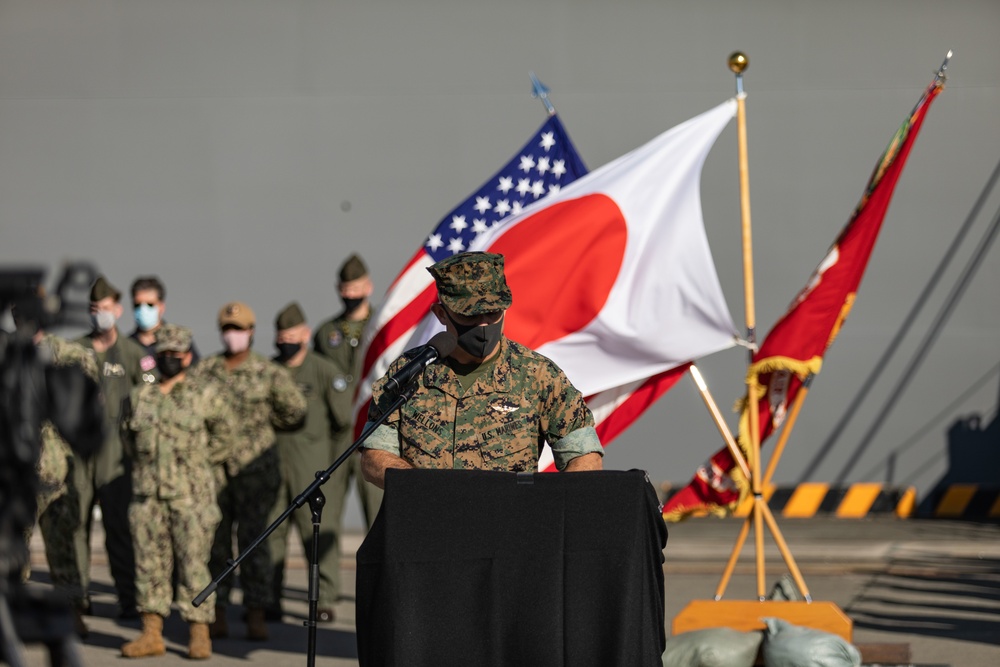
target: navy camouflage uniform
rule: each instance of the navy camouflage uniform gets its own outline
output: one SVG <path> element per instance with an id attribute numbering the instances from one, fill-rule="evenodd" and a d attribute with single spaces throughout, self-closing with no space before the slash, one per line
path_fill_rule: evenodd
<path id="1" fill-rule="evenodd" d="M 206 376 L 223 386 L 233 406 L 239 426 L 233 453 L 222 466 L 217 467 L 218 503 L 223 515 L 213 542 L 210 566 L 212 576 L 217 577 L 227 566 L 226 561 L 233 557 L 232 536 L 235 525 L 238 547 L 242 552 L 267 526 L 267 520 L 276 502 L 281 479 L 274 427 L 291 428 L 300 422 L 306 411 L 306 401 L 287 371 L 256 352 L 252 352 L 244 362 L 232 370 L 226 369 L 224 356 L 219 353 L 201 361 L 195 370 L 199 377 Z M 266 607 L 272 593 L 271 557 L 265 540 L 241 565 L 240 578 L 244 607 Z M 219 584 L 216 605 L 222 607 L 228 605 L 233 577 L 228 577 Z"/>
<path id="2" fill-rule="evenodd" d="M 158 385 L 146 385 L 132 391 L 129 409 L 121 424 L 125 448 L 132 460 L 133 497 L 128 512 L 135 543 L 137 603 L 140 612 L 168 616 L 174 596 L 170 573 L 177 567 L 177 601 L 183 620 L 195 623 L 209 623 L 215 620 L 215 605 L 192 606 L 191 600 L 211 582 L 208 563 L 216 529 L 221 518 L 216 499 L 213 465 L 224 463 L 231 453 L 236 427 L 235 414 L 221 387 L 210 381 L 185 377 L 164 394 Z M 165 324 L 158 333 L 156 350 L 189 351 L 191 346 L 190 329 Z"/>

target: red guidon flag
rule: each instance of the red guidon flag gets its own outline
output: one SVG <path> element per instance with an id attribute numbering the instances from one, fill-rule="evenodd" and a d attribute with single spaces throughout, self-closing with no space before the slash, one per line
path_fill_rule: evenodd
<path id="1" fill-rule="evenodd" d="M 690 361 L 734 345 L 737 335 L 718 280 L 703 225 L 700 197 L 700 171 L 713 142 L 735 113 L 735 100 L 730 100 L 658 136 L 649 143 L 588 174 L 478 235 L 469 248 L 504 254 L 505 271 L 514 301 L 506 316 L 504 334 L 554 360 L 588 399 L 605 445 L 633 421 L 680 377 Z M 428 340 L 441 326 L 430 316 L 417 328 L 411 346 Z M 550 466 L 550 453 L 539 462 L 542 470 Z"/>
<path id="2" fill-rule="evenodd" d="M 781 425 L 788 409 L 805 380 L 820 371 L 825 350 L 831 345 L 851 308 L 896 185 L 931 102 L 943 87 L 943 80 L 935 79 L 892 139 L 878 163 L 850 220 L 785 314 L 776 324 L 754 356 L 748 372 L 748 380 L 756 376 L 761 395 L 758 404 L 761 443 Z M 665 520 L 678 521 L 697 511 L 725 515 L 732 511 L 750 490 L 749 483 L 725 447 L 712 456 L 699 470 L 688 485 L 670 497 L 662 510 Z M 739 446 L 751 461 L 748 404 L 745 397 L 740 403 Z"/>

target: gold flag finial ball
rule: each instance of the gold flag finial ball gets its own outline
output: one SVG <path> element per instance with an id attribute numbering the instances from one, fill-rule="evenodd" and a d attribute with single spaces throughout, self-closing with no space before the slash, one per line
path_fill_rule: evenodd
<path id="1" fill-rule="evenodd" d="M 729 68 L 736 74 L 742 74 L 749 64 L 749 59 L 744 53 L 736 51 L 729 56 L 728 63 Z"/>

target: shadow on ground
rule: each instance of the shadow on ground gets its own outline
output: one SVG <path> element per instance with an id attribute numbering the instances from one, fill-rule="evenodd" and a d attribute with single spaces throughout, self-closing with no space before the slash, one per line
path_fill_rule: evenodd
<path id="1" fill-rule="evenodd" d="M 1000 560 L 981 558 L 943 558 L 934 554 L 909 553 L 894 559 L 886 572 L 875 575 L 845 610 L 853 620 L 855 627 L 894 633 L 916 634 L 1000 646 Z"/>

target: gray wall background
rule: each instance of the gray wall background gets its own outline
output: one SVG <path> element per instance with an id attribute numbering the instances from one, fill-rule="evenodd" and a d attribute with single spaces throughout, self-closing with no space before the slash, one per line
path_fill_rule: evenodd
<path id="1" fill-rule="evenodd" d="M 344 257 L 357 250 L 368 260 L 380 295 L 437 220 L 505 162 L 545 118 L 543 106 L 531 97 L 528 70 L 537 71 L 586 163 L 593 169 L 734 94 L 734 81 L 725 60 L 737 48 L 750 55 L 746 79 L 758 329 L 761 340 L 819 262 L 856 205 L 875 162 L 949 50 L 954 49 L 947 88 L 933 106 L 903 174 L 853 311 L 825 361 L 775 478 L 786 483 L 799 480 L 912 307 L 1000 158 L 1000 4 L 994 0 L 707 1 L 439 0 L 340 2 L 321 0 L 0 0 L 0 262 L 57 266 L 66 259 L 91 259 L 123 290 L 137 274 L 158 273 L 168 285 L 168 320 L 193 326 L 203 354 L 219 349 L 214 316 L 226 300 L 246 300 L 259 315 L 258 351 L 271 353 L 274 314 L 291 299 L 299 300 L 314 325 L 338 309 L 334 273 Z M 844 471 L 1000 204 L 995 192 L 898 353 L 811 479 L 886 480 L 888 455 L 902 448 L 890 479 L 927 491 L 946 469 L 946 429 L 959 416 L 997 414 L 1000 253 L 992 248 L 931 351 L 856 466 Z M 681 483 L 722 443 L 691 382 L 683 381 L 606 451 L 608 468 L 646 468 L 654 480 Z M 703 173 L 704 220 L 735 323 L 744 328 L 735 122 L 720 136 Z M 738 348 L 700 361 L 710 388 L 735 430 L 730 404 L 742 394 L 746 353 Z"/>

